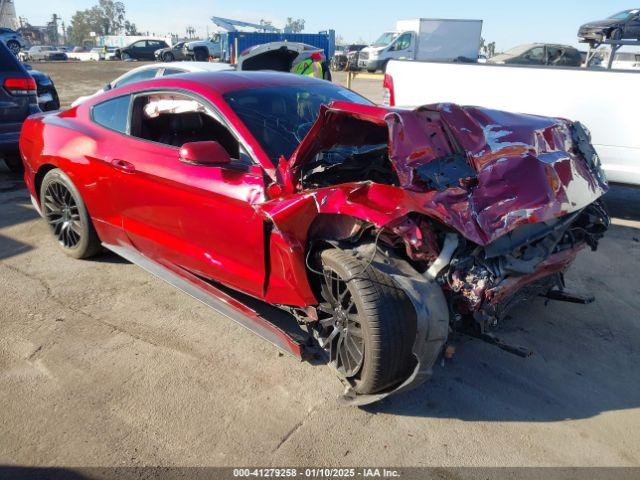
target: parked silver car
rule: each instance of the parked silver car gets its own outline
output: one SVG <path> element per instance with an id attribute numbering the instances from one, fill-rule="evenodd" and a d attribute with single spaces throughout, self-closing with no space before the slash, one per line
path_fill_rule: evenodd
<path id="1" fill-rule="evenodd" d="M 46 61 L 63 60 L 67 60 L 68 58 L 67 54 L 63 51 L 53 46 L 33 46 L 20 54 L 24 57 L 23 61 Z"/>
<path id="2" fill-rule="evenodd" d="M 186 59 L 186 56 L 184 54 L 183 49 L 185 42 L 183 41 L 175 44 L 170 47 L 160 49 L 155 51 L 154 54 L 156 61 L 170 62 L 177 61 L 181 61 Z"/>
<path id="3" fill-rule="evenodd" d="M 26 45 L 24 40 L 20 33 L 8 28 L 0 28 L 0 41 L 2 41 L 14 55 L 17 55 Z"/>

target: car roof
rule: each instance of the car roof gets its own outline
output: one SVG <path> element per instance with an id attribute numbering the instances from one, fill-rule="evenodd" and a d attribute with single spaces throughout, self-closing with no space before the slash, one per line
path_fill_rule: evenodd
<path id="1" fill-rule="evenodd" d="M 161 62 L 159 63 L 151 63 L 134 68 L 124 73 L 111 81 L 113 83 L 117 83 L 123 79 L 133 73 L 152 69 L 169 68 L 178 68 L 183 69 L 188 72 L 214 72 L 234 69 L 229 64 L 212 62 Z"/>
<path id="2" fill-rule="evenodd" d="M 161 87 L 174 86 L 186 87 L 190 84 L 194 86 L 202 86 L 220 95 L 224 95 L 229 92 L 256 88 L 286 86 L 305 86 L 327 84 L 326 81 L 306 76 L 293 74 L 285 72 L 255 71 L 238 71 L 230 69 L 213 72 L 197 72 L 159 77 L 130 84 L 132 92 L 138 89 L 146 89 L 150 87 Z"/>

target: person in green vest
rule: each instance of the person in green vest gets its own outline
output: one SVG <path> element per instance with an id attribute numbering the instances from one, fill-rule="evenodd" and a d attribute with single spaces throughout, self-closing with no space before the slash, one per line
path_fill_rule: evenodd
<path id="1" fill-rule="evenodd" d="M 296 74 L 310 76 L 316 78 L 323 79 L 322 56 L 320 52 L 313 52 L 308 58 L 300 62 L 295 65 L 292 71 Z"/>

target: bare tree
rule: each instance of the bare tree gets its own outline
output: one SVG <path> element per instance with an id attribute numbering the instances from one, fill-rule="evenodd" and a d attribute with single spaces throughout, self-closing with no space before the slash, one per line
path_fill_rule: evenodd
<path id="1" fill-rule="evenodd" d="M 292 17 L 288 17 L 286 21 L 285 30 L 292 33 L 299 33 L 303 31 L 305 26 L 305 19 L 293 19 Z"/>

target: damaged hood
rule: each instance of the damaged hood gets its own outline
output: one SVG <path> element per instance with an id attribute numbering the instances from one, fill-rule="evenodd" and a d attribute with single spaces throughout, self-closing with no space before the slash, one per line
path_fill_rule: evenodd
<path id="1" fill-rule="evenodd" d="M 302 190 L 298 180 L 302 169 L 319 153 L 337 146 L 360 146 L 367 123 L 388 128 L 389 159 L 399 181 L 397 186 L 387 188 L 402 189 L 403 195 L 396 195 L 398 216 L 413 211 L 431 216 L 456 230 L 470 240 L 480 245 L 485 245 L 523 224 L 547 221 L 584 208 L 605 193 L 608 187 L 586 129 L 579 124 L 562 119 L 510 113 L 476 107 L 462 107 L 452 104 L 436 104 L 408 110 L 362 105 L 346 102 L 335 102 L 328 106 L 323 106 L 316 122 L 288 161 L 283 161 L 280 170 L 294 189 Z M 361 199 L 362 182 L 351 185 Z M 349 185 L 342 185 L 341 192 L 349 198 Z"/>

